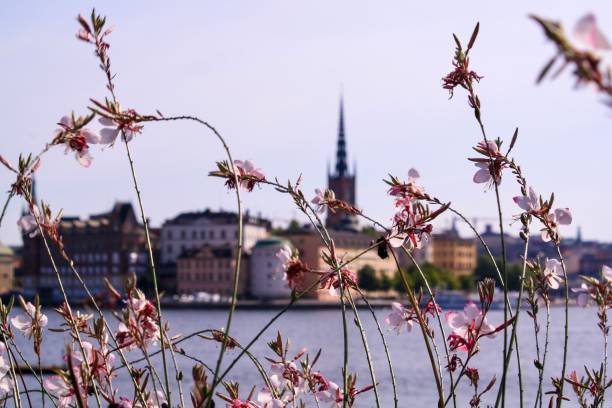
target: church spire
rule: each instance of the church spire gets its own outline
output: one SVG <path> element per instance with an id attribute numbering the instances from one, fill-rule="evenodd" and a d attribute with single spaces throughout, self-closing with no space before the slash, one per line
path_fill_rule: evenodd
<path id="1" fill-rule="evenodd" d="M 337 149 L 336 160 L 336 176 L 342 177 L 348 174 L 347 158 L 346 145 L 345 135 L 344 118 L 343 97 L 341 97 L 340 102 L 339 120 L 338 131 Z"/>

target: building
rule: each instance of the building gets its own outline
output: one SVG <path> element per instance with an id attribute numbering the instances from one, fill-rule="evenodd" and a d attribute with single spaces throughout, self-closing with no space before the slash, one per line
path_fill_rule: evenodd
<path id="1" fill-rule="evenodd" d="M 477 264 L 477 247 L 475 239 L 469 239 L 460 237 L 457 230 L 454 226 L 450 230 L 437 234 L 433 234 L 430 246 L 431 263 L 439 268 L 448 270 L 459 276 L 464 275 L 469 275 L 473 273 Z"/>
<path id="2" fill-rule="evenodd" d="M 15 260 L 14 253 L 10 247 L 5 246 L 0 243 L 0 294 L 4 294 L 11 291 L 14 285 L 14 266 Z"/>
<path id="3" fill-rule="evenodd" d="M 207 209 L 203 211 L 182 213 L 164 223 L 161 228 L 161 263 L 166 264 L 173 264 L 184 251 L 198 249 L 205 245 L 213 246 L 236 246 L 238 238 L 238 213 L 220 211 L 216 212 Z M 258 240 L 268 236 L 271 226 L 271 222 L 260 217 L 253 217 L 247 211 L 243 218 L 243 249 L 248 253 Z"/>
<path id="4" fill-rule="evenodd" d="M 288 283 L 283 277 L 284 272 L 283 263 L 277 256 L 278 252 L 285 247 L 290 252 L 293 248 L 292 244 L 286 239 L 275 237 L 270 237 L 258 241 L 252 249 L 250 260 L 250 294 L 252 297 L 265 299 L 274 298 L 290 298 L 291 292 Z"/>
<path id="5" fill-rule="evenodd" d="M 128 274 L 135 273 L 139 278 L 139 285 L 145 289 L 150 285 L 149 266 L 144 228 L 140 223 L 130 202 L 116 202 L 110 211 L 92 216 L 83 220 L 77 217 L 64 217 L 58 227 L 58 232 L 62 236 L 65 250 L 74 261 L 77 270 L 92 293 L 100 295 L 106 292 L 104 277 L 118 288 L 122 288 Z M 31 238 L 24 234 L 22 283 L 24 296 L 31 297 L 38 293 L 45 302 L 56 302 L 63 299 L 58 286 L 57 278 L 45 249 L 42 238 L 38 236 Z M 86 300 L 86 293 L 66 262 L 57 251 L 54 244 L 49 242 L 53 257 L 59 270 L 67 294 L 73 301 Z M 154 250 L 158 241 L 156 235 L 152 233 L 151 237 Z"/>
<path id="6" fill-rule="evenodd" d="M 359 257 L 350 263 L 349 268 L 356 272 L 367 265 L 373 268 L 379 276 L 385 275 L 392 279 L 395 274 L 397 268 L 392 256 L 382 260 L 378 255 L 375 248 L 361 254 L 366 249 L 376 240 L 371 236 L 364 233 L 345 230 L 338 230 L 330 229 L 329 233 L 335 244 L 337 258 L 343 261 L 348 261 L 359 255 Z M 323 253 L 327 251 L 318 233 L 310 225 L 281 232 L 282 237 L 290 241 L 300 254 L 300 258 L 312 269 L 323 271 L 330 268 L 323 262 Z M 319 279 L 319 275 L 313 274 L 306 277 L 298 290 L 304 290 L 310 287 Z M 310 295 L 319 298 L 325 298 L 328 292 L 319 290 L 315 287 Z"/>
<path id="7" fill-rule="evenodd" d="M 335 169 L 332 173 L 328 167 L 328 188 L 335 193 L 336 198 L 344 201 L 353 206 L 356 206 L 356 175 L 355 168 L 351 174 L 347 163 L 347 152 L 345 131 L 343 99 L 341 99 L 340 107 L 338 133 Z M 326 221 L 327 228 L 358 231 L 358 218 L 354 215 L 339 211 L 335 213 L 328 213 Z"/>
<path id="8" fill-rule="evenodd" d="M 176 265 L 177 285 L 177 293 L 182 294 L 196 294 L 200 292 L 204 292 L 212 295 L 216 294 L 226 297 L 232 296 L 233 290 L 233 279 L 236 263 L 236 254 L 235 247 L 231 245 L 216 246 L 214 247 L 206 244 L 198 248 L 185 250 L 177 259 Z M 241 258 L 240 275 L 237 295 L 244 298 L 248 293 L 249 256 L 243 253 Z"/>

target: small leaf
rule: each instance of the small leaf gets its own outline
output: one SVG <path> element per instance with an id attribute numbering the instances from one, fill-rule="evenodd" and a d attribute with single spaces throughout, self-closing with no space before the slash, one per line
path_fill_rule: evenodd
<path id="1" fill-rule="evenodd" d="M 474 44 L 479 32 L 479 22 L 477 22 L 471 37 L 468 44 L 467 50 L 469 51 L 472 47 Z"/>

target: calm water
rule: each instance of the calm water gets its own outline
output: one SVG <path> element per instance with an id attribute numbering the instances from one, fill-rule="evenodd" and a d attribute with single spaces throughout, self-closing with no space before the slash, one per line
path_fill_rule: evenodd
<path id="1" fill-rule="evenodd" d="M 342 328 L 340 311 L 321 310 L 288 312 L 276 322 L 251 350 L 260 359 L 271 354 L 264 343 L 274 338 L 277 330 L 290 339 L 295 352 L 304 347 L 314 354 L 319 348 L 324 349 L 317 368 L 334 382 L 341 383 L 342 350 Z M 436 393 L 433 379 L 420 332 L 415 330 L 411 333 L 404 332 L 399 335 L 384 328 L 395 368 L 400 406 L 435 407 Z M 580 371 L 585 364 L 592 366 L 599 365 L 602 359 L 602 338 L 596 326 L 596 309 L 571 308 L 570 312 L 571 328 L 568 370 Z M 226 312 L 194 310 L 167 310 L 164 317 L 170 321 L 172 334 L 187 334 L 205 328 L 222 328 L 225 324 Z M 378 379 L 383 408 L 393 406 L 392 387 L 382 345 L 369 311 L 363 310 L 360 314 L 367 331 Z M 519 330 L 526 404 L 532 404 L 537 383 L 537 371 L 533 365 L 535 346 L 532 323 L 526 314 L 522 314 Z M 473 358 L 473 366 L 479 369 L 483 388 L 493 375 L 501 373 L 502 334 L 494 339 L 482 339 L 480 353 Z M 274 315 L 276 311 L 237 311 L 231 334 L 244 344 Z M 563 324 L 563 309 L 552 309 L 550 353 L 545 378 L 559 375 L 562 362 Z M 350 323 L 350 356 L 349 371 L 358 373 L 360 386 L 370 384 L 366 360 L 357 328 Z M 180 345 L 189 353 L 214 366 L 218 351 L 218 344 L 195 338 Z M 261 386 L 262 380 L 250 361 L 245 359 L 236 366 L 230 379 L 241 382 L 244 394 L 254 385 Z M 64 342 L 62 335 L 47 333 L 42 364 L 61 364 Z M 518 406 L 518 389 L 516 365 L 514 359 L 509 374 L 509 407 Z M 374 407 L 373 392 L 359 396 L 357 407 Z M 186 379 L 184 383 L 187 388 L 191 386 L 190 376 L 192 363 L 179 356 Z M 469 388 L 466 381 L 460 390 L 459 406 L 468 406 Z M 489 320 L 494 324 L 502 323 L 502 311 L 492 311 Z M 47 310 L 50 320 L 49 327 L 58 327 L 59 320 L 53 311 Z M 18 343 L 31 355 L 30 347 L 18 333 Z M 128 392 L 129 379 L 119 378 L 118 384 Z M 379 309 L 377 315 L 381 323 L 390 310 Z M 232 360 L 238 353 L 232 350 L 225 357 L 226 362 Z M 483 406 L 496 396 L 492 393 L 483 398 Z M 129 355 L 137 359 L 138 353 L 134 352 Z M 155 364 L 161 367 L 160 359 L 156 359 Z M 439 344 L 440 352 L 443 353 L 443 345 Z"/>

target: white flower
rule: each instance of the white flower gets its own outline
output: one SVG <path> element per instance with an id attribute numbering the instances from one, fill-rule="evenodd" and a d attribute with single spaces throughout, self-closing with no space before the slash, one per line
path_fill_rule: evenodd
<path id="1" fill-rule="evenodd" d="M 547 259 L 544 271 L 544 277 L 547 285 L 552 289 L 558 289 L 562 280 L 562 265 L 558 260 L 554 259 Z"/>
<path id="2" fill-rule="evenodd" d="M 395 330 L 399 335 L 404 325 L 409 333 L 412 329 L 413 323 L 411 319 L 409 319 L 409 315 L 407 311 L 400 302 L 392 302 L 391 306 L 392 310 L 390 314 L 386 317 L 385 322 Z"/>
<path id="3" fill-rule="evenodd" d="M 25 214 L 18 220 L 17 224 L 20 229 L 24 234 L 28 234 L 29 237 L 32 238 L 38 235 L 39 231 L 38 232 L 38 227 L 36 219 L 40 217 L 40 213 L 37 206 L 33 206 L 30 214 Z"/>
<path id="4" fill-rule="evenodd" d="M 31 337 L 35 326 L 38 322 L 38 326 L 42 328 L 46 326 L 48 322 L 47 316 L 42 313 L 39 305 L 38 310 L 31 302 L 27 302 L 25 310 L 26 314 L 21 314 L 16 316 L 11 319 L 11 322 L 15 328 L 24 333 L 24 336 Z"/>

